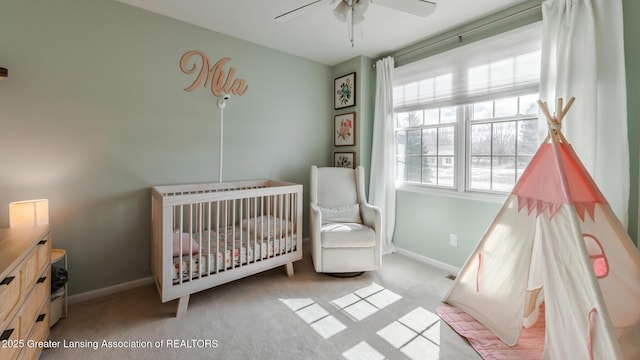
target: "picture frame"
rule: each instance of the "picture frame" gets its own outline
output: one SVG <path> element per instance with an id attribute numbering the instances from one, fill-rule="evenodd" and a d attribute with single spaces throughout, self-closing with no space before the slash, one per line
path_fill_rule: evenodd
<path id="1" fill-rule="evenodd" d="M 334 146 L 351 146 L 355 145 L 356 141 L 355 137 L 356 131 L 356 116 L 355 112 L 351 112 L 334 116 Z"/>
<path id="2" fill-rule="evenodd" d="M 334 167 L 355 168 L 355 152 L 334 152 Z"/>
<path id="3" fill-rule="evenodd" d="M 349 107 L 356 105 L 356 73 L 355 72 L 339 77 L 334 80 L 334 109 L 336 110 Z"/>

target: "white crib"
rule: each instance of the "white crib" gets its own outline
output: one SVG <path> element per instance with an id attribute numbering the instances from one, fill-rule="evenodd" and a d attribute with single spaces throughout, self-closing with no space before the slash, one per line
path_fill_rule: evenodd
<path id="1" fill-rule="evenodd" d="M 293 262 L 302 259 L 302 185 L 269 180 L 167 186 L 152 187 L 152 223 L 151 268 L 162 302 L 179 299 L 175 316 L 179 317 L 186 313 L 190 294 L 279 266 L 284 265 L 288 276 L 293 276 Z"/>

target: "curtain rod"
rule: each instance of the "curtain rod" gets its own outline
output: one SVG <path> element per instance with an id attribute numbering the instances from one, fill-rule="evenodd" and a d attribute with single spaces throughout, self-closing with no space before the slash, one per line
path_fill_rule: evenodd
<path id="1" fill-rule="evenodd" d="M 431 43 L 426 44 L 417 48 L 401 53 L 391 57 L 396 58 L 403 57 L 414 53 L 438 46 L 451 40 L 458 39 L 458 41 L 462 41 L 462 37 L 476 32 L 486 28 L 510 19 L 521 16 L 533 11 L 537 10 L 541 8 L 541 3 L 533 6 L 505 16 L 480 25 L 474 27 L 459 33 Z M 376 66 L 377 59 L 372 66 L 374 69 Z"/>

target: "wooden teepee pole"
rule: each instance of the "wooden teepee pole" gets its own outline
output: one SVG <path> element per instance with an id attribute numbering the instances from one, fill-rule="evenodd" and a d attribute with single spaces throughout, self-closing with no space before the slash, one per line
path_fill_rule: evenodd
<path id="1" fill-rule="evenodd" d="M 567 139 L 564 136 L 560 129 L 561 123 L 563 119 L 574 102 L 576 97 L 572 97 L 568 102 L 566 106 L 563 107 L 563 99 L 558 97 L 557 104 L 557 109 L 558 115 L 552 116 L 549 111 L 547 103 L 540 100 L 537 102 L 540 108 L 546 117 L 549 128 L 547 135 L 542 143 L 547 143 L 550 138 L 552 142 L 555 143 L 559 141 L 564 143 L 568 143 Z"/>

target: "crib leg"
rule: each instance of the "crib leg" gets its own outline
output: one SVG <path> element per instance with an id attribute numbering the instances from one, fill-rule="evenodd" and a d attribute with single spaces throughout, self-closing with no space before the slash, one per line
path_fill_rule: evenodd
<path id="1" fill-rule="evenodd" d="M 179 318 L 186 314 L 187 309 L 190 295 L 186 295 L 184 296 L 179 298 L 178 301 L 176 313 L 176 317 Z"/>
<path id="2" fill-rule="evenodd" d="M 286 275 L 289 277 L 292 277 L 294 275 L 294 271 L 293 264 L 292 262 L 285 264 Z"/>

